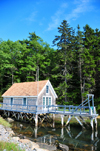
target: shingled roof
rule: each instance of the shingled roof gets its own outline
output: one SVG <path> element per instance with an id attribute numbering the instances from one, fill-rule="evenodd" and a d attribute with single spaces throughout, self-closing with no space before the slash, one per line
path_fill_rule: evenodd
<path id="1" fill-rule="evenodd" d="M 43 88 L 49 80 L 44 80 L 42 81 L 34 82 L 30 82 L 16 83 L 11 86 L 2 96 L 4 97 L 5 96 L 37 96 L 37 85 L 38 87 L 38 95 L 40 93 Z"/>

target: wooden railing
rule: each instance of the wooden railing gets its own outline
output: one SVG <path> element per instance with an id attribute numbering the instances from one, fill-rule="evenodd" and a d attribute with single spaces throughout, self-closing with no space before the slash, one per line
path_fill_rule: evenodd
<path id="1" fill-rule="evenodd" d="M 90 106 L 84 106 L 80 105 L 82 106 L 65 105 L 27 105 L 25 106 L 21 104 L 12 104 L 4 103 L 0 103 L 0 108 L 1 110 L 5 110 L 19 112 L 33 113 L 37 114 L 48 113 L 61 114 L 65 114 L 70 113 L 68 114 L 73 114 L 73 115 L 78 113 L 79 114 L 86 114 L 86 113 L 90 115 L 95 114 L 96 114 L 96 110 L 94 106 L 94 108 Z"/>

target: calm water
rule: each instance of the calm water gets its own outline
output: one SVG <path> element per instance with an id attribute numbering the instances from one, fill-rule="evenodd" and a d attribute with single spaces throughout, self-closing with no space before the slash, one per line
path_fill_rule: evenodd
<path id="1" fill-rule="evenodd" d="M 100 151 L 100 140 L 99 142 L 100 136 L 100 121 L 98 118 L 98 125 L 97 132 L 95 129 L 93 133 L 90 126 L 88 129 L 83 130 L 81 126 L 75 126 L 69 125 L 68 127 L 60 128 L 60 125 L 55 125 L 55 128 L 53 128 L 54 125 L 46 123 L 44 123 L 37 128 L 35 128 L 32 124 L 28 123 L 20 122 L 16 122 L 12 123 L 13 129 L 14 131 L 17 135 L 18 136 L 22 137 L 23 135 L 27 137 L 36 142 L 44 144 L 53 145 L 58 141 L 61 143 L 68 145 L 70 148 L 71 151 L 74 147 L 74 150 L 76 147 L 76 150 L 93 151 Z"/>

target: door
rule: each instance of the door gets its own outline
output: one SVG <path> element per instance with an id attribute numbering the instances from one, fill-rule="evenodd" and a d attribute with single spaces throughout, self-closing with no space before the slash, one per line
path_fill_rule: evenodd
<path id="1" fill-rule="evenodd" d="M 48 105 L 52 105 L 52 97 L 50 96 L 46 97 L 45 95 L 43 98 L 43 108 L 46 109 L 48 108 Z"/>

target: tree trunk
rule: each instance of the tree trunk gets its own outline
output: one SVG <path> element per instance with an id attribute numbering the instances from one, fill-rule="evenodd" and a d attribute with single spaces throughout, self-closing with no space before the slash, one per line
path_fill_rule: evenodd
<path id="1" fill-rule="evenodd" d="M 81 104 L 83 101 L 82 88 L 82 75 L 81 62 L 81 57 L 79 57 L 79 66 L 80 78 L 80 85 L 81 97 Z"/>

